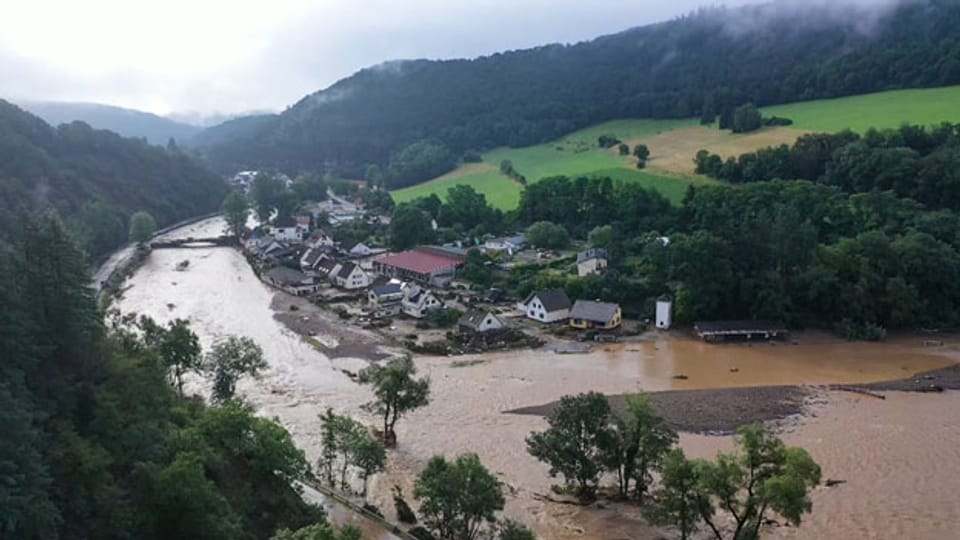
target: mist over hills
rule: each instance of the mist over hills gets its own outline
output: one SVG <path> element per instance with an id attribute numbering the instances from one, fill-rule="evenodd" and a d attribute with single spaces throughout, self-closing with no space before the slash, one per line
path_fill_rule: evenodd
<path id="1" fill-rule="evenodd" d="M 309 169 L 359 177 L 369 163 L 387 167 L 404 147 L 428 139 L 456 155 L 503 145 L 522 146 L 543 142 L 590 124 L 621 117 L 674 118 L 699 115 L 709 108 L 718 112 L 748 102 L 764 105 L 856 94 L 896 88 L 960 84 L 960 3 L 938 0 L 865 5 L 861 3 L 779 3 L 735 9 L 711 8 L 664 23 L 640 27 L 573 45 L 547 45 L 532 49 L 505 52 L 470 60 L 416 60 L 387 62 L 361 71 L 301 100 L 278 116 L 231 122 L 231 126 L 214 128 L 199 142 L 209 163 L 223 172 L 246 167 L 273 167 L 293 173 Z"/>
<path id="2" fill-rule="evenodd" d="M 53 126 L 78 121 L 84 122 L 97 129 L 107 129 L 125 137 L 146 138 L 151 145 L 166 144 L 172 137 L 179 143 L 186 142 L 203 129 L 199 126 L 177 121 L 151 113 L 108 105 L 92 103 L 68 102 L 38 102 L 17 100 L 19 106 L 37 116 Z"/>

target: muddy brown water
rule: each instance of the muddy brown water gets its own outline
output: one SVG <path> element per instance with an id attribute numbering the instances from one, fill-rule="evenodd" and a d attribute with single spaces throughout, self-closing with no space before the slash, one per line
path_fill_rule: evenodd
<path id="1" fill-rule="evenodd" d="M 509 493 L 506 514 L 533 526 L 543 538 L 653 538 L 657 533 L 622 511 L 573 509 L 537 500 L 552 484 L 545 467 L 526 454 L 524 437 L 546 425 L 540 417 L 502 414 L 507 410 L 550 402 L 566 394 L 594 390 L 610 394 L 634 391 L 798 384 L 860 383 L 899 378 L 954 363 L 960 354 L 952 342 L 938 348 L 923 348 L 921 338 L 900 338 L 884 344 L 846 343 L 801 335 L 800 344 L 741 344 L 709 345 L 682 335 L 662 335 L 649 341 L 599 346 L 588 354 L 559 355 L 547 350 L 509 352 L 455 358 L 469 365 L 455 368 L 450 358 L 428 357 L 416 359 L 421 372 L 432 378 L 432 403 L 398 423 L 400 445 L 391 455 L 391 472 L 371 483 L 371 499 L 391 514 L 390 486 L 401 485 L 409 496 L 413 478 L 432 454 L 478 453 L 485 464 L 503 480 Z M 955 489 L 959 487 L 960 392 L 937 396 L 893 393 L 887 401 L 828 393 L 823 409 L 787 435 L 788 442 L 808 447 L 824 466 L 825 476 L 847 479 L 848 484 L 814 494 L 815 510 L 800 529 L 768 533 L 793 538 L 949 538 L 960 517 Z M 319 415 L 327 406 L 374 423 L 359 407 L 371 397 L 368 390 L 353 383 L 340 369 L 356 370 L 366 364 L 362 358 L 327 358 L 274 319 L 270 304 L 276 293 L 258 282 L 243 257 L 230 248 L 155 251 L 131 280 L 117 308 L 143 313 L 162 321 L 188 317 L 205 347 L 227 334 L 249 335 L 263 347 L 271 369 L 261 381 L 242 383 L 239 389 L 261 414 L 279 418 L 312 460 L 318 455 Z M 727 437 L 683 436 L 682 443 L 689 453 L 709 455 L 730 441 Z M 223 228 L 222 220 L 207 220 L 173 232 L 172 237 L 216 235 Z M 390 537 L 369 527 L 364 538 Z M 186 272 L 175 271 L 178 261 L 191 260 Z M 336 347 L 336 337 L 319 335 L 317 339 Z M 204 393 L 207 384 L 195 379 L 191 388 Z"/>

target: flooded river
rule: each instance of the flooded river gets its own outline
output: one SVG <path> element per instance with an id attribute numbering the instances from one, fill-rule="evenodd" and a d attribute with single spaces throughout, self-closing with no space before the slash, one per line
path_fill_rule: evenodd
<path id="1" fill-rule="evenodd" d="M 455 358 L 417 358 L 419 368 L 432 379 L 432 404 L 401 420 L 397 427 L 400 444 L 391 457 L 391 473 L 373 483 L 371 498 L 389 515 L 393 508 L 389 488 L 399 484 L 410 497 L 411 480 L 431 455 L 474 451 L 509 487 L 507 514 L 536 528 L 542 538 L 654 538 L 656 533 L 620 512 L 577 509 L 539 501 L 536 495 L 550 492 L 546 467 L 526 455 L 524 437 L 546 425 L 540 417 L 502 414 L 507 410 L 550 402 L 566 394 L 592 390 L 608 393 L 655 390 L 794 384 L 858 383 L 899 378 L 955 362 L 956 346 L 925 349 L 918 339 L 903 339 L 884 344 L 843 343 L 830 340 L 800 340 L 801 344 L 711 345 L 677 335 L 648 341 L 602 346 L 587 354 L 559 355 L 546 350 L 513 352 Z M 825 477 L 845 479 L 849 483 L 814 494 L 815 509 L 800 529 L 771 533 L 783 538 L 950 538 L 960 516 L 960 498 L 951 495 L 960 484 L 960 427 L 960 392 L 937 396 L 891 393 L 887 401 L 829 393 L 815 414 L 785 436 L 790 443 L 806 446 L 823 465 Z M 162 321 L 178 317 L 189 319 L 205 347 L 228 334 L 251 336 L 262 346 L 271 367 L 262 381 L 242 383 L 239 389 L 264 415 L 279 417 L 311 459 L 318 455 L 319 414 L 327 407 L 371 421 L 359 407 L 371 397 L 368 390 L 353 383 L 341 370 L 356 370 L 366 362 L 356 358 L 327 358 L 277 321 L 271 306 L 278 295 L 258 281 L 241 255 L 229 248 L 156 250 L 129 282 L 118 306 L 122 311 L 144 313 Z M 730 444 L 729 437 L 682 436 L 687 453 L 706 456 Z M 222 230 L 222 222 L 215 218 L 174 231 L 171 236 L 214 236 Z M 176 264 L 189 259 L 187 271 L 175 271 Z M 321 341 L 337 341 L 335 336 L 318 335 Z M 204 391 L 203 383 L 196 380 L 194 389 Z M 377 538 L 373 528 L 365 538 Z"/>

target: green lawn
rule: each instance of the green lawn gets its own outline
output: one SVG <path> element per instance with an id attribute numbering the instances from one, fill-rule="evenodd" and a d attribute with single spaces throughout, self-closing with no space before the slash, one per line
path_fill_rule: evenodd
<path id="1" fill-rule="evenodd" d="M 449 188 L 459 184 L 471 185 L 476 191 L 484 194 L 490 204 L 503 210 L 509 210 L 517 207 L 519 201 L 521 186 L 516 182 L 494 171 L 483 171 L 466 174 L 460 174 L 456 171 L 430 181 L 390 192 L 396 203 L 408 201 L 418 197 L 425 197 L 435 192 L 441 199 L 445 199 Z"/>
<path id="2" fill-rule="evenodd" d="M 764 116 L 775 115 L 792 119 L 795 128 L 812 131 L 835 132 L 848 128 L 858 132 L 863 132 L 870 128 L 895 128 L 904 123 L 935 125 L 945 121 L 955 122 L 960 121 L 960 86 L 939 88 L 900 90 L 826 100 L 812 101 L 762 108 Z"/>

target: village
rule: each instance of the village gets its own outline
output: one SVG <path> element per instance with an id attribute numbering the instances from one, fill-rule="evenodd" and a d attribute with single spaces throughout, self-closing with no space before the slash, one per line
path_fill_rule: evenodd
<path id="1" fill-rule="evenodd" d="M 458 275 L 472 249 L 497 256 L 502 268 L 545 260 L 554 261 L 565 256 L 572 260 L 567 271 L 582 277 L 603 273 L 607 268 L 607 254 L 603 249 L 589 248 L 564 254 L 545 254 L 528 246 L 523 234 L 484 238 L 481 244 L 467 248 L 460 245 L 421 245 L 395 252 L 361 241 L 347 244 L 335 241 L 329 229 L 352 220 L 372 220 L 380 224 L 386 217 L 364 212 L 361 206 L 333 197 L 309 211 L 290 217 L 275 217 L 273 222 L 245 232 L 243 250 L 263 282 L 335 312 L 342 320 L 394 337 L 415 352 L 450 354 L 550 345 L 557 353 L 589 351 L 589 343 L 617 341 L 641 334 L 649 321 L 624 320 L 621 305 L 584 298 L 570 298 L 562 288 L 534 290 L 522 298 L 509 298 L 498 288 L 483 288 Z M 671 328 L 671 308 L 669 300 L 658 302 L 656 326 L 661 329 Z"/>

